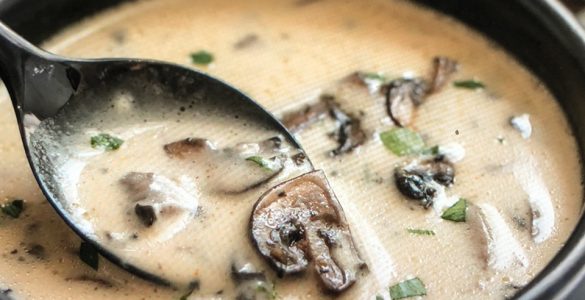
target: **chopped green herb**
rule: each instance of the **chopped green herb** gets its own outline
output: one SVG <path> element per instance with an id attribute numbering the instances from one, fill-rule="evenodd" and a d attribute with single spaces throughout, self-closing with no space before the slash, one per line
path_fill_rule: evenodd
<path id="1" fill-rule="evenodd" d="M 375 299 L 378 300 L 384 300 L 384 297 L 380 295 L 377 295 Z"/>
<path id="2" fill-rule="evenodd" d="M 457 202 L 452 206 L 443 212 L 441 218 L 451 221 L 456 222 L 465 222 L 466 220 L 467 200 L 463 198 L 460 198 L 458 202 Z"/>
<path id="3" fill-rule="evenodd" d="M 18 218 L 23 210 L 24 208 L 24 201 L 19 199 L 16 199 L 4 204 L 0 207 L 3 213 L 13 218 Z"/>
<path id="4" fill-rule="evenodd" d="M 408 228 L 407 231 L 412 234 L 421 235 L 434 236 L 435 234 L 436 233 L 432 230 L 420 229 L 416 229 Z"/>
<path id="5" fill-rule="evenodd" d="M 473 80 L 466 80 L 458 81 L 454 81 L 453 85 L 458 88 L 462 88 L 474 90 L 477 89 L 481 89 L 485 88 L 485 86 L 482 82 L 475 80 L 471 79 Z"/>
<path id="6" fill-rule="evenodd" d="M 247 159 L 245 160 L 250 161 L 255 163 L 262 168 L 267 171 L 272 171 L 274 170 L 274 166 L 273 165 L 270 161 L 259 156 L 253 156 L 245 158 Z"/>
<path id="7" fill-rule="evenodd" d="M 276 291 L 276 284 L 271 284 L 267 282 L 261 281 L 257 283 L 256 290 L 259 292 L 264 293 L 267 297 L 268 299 L 273 300 L 278 299 L 279 297 Z"/>
<path id="8" fill-rule="evenodd" d="M 97 271 L 99 266 L 99 257 L 97 249 L 92 245 L 86 242 L 82 242 L 80 245 L 79 250 L 79 258 L 85 263 L 92 268 Z"/>
<path id="9" fill-rule="evenodd" d="M 386 77 L 383 75 L 379 73 L 367 72 L 361 72 L 357 75 L 363 80 L 377 80 L 383 82 L 387 81 L 386 80 Z"/>
<path id="10" fill-rule="evenodd" d="M 424 149 L 422 152 L 422 154 L 428 155 L 432 155 L 435 156 L 439 154 L 439 147 L 440 146 L 436 145 L 429 148 Z"/>
<path id="11" fill-rule="evenodd" d="M 426 289 L 423 282 L 418 278 L 414 278 L 399 283 L 389 288 L 391 298 L 394 300 L 400 299 L 417 296 L 421 296 L 426 295 Z"/>
<path id="12" fill-rule="evenodd" d="M 124 142 L 122 139 L 115 137 L 105 133 L 101 133 L 101 134 L 91 137 L 91 146 L 94 148 L 102 148 L 106 150 L 107 151 L 111 151 L 119 149 L 120 147 Z"/>
<path id="13" fill-rule="evenodd" d="M 392 129 L 381 133 L 380 138 L 386 148 L 395 154 L 399 156 L 414 154 L 422 152 L 425 148 L 425 144 L 421 136 L 417 133 L 406 128 L 394 128 Z"/>
<path id="14" fill-rule="evenodd" d="M 199 65 L 207 65 L 211 63 L 214 59 L 214 56 L 210 53 L 204 50 L 200 50 L 200 51 L 192 53 L 191 54 L 192 63 Z"/>

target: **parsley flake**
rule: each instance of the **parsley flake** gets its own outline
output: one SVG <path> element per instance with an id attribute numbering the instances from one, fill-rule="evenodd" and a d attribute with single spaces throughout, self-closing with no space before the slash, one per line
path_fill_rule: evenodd
<path id="1" fill-rule="evenodd" d="M 202 65 L 207 65 L 213 62 L 214 58 L 213 54 L 204 50 L 199 50 L 201 51 L 195 52 L 190 54 L 191 58 L 193 64 Z"/>
<path id="2" fill-rule="evenodd" d="M 407 232 L 412 234 L 419 235 L 434 236 L 435 234 L 436 233 L 432 230 L 420 229 L 415 229 L 409 228 L 408 227 Z"/>
<path id="3" fill-rule="evenodd" d="M 417 133 L 409 129 L 405 128 L 395 128 L 381 133 L 380 138 L 385 147 L 392 152 L 397 155 L 402 156 L 420 153 L 425 150 L 425 144 L 421 136 Z"/>
<path id="4" fill-rule="evenodd" d="M 369 72 L 359 72 L 358 75 L 362 80 L 376 80 L 381 82 L 385 82 L 387 80 L 385 76 L 379 73 Z"/>
<path id="5" fill-rule="evenodd" d="M 252 156 L 246 158 L 246 161 L 250 161 L 253 162 L 259 166 L 263 169 L 267 171 L 273 171 L 278 168 L 276 160 L 265 159 L 265 158 L 258 156 Z"/>
<path id="6" fill-rule="evenodd" d="M 410 279 L 399 283 L 390 287 L 389 289 L 391 298 L 394 300 L 400 299 L 417 296 L 421 296 L 426 295 L 426 289 L 423 282 L 417 277 L 417 278 Z"/>
<path id="7" fill-rule="evenodd" d="M 465 222 L 466 220 L 467 200 L 463 198 L 460 198 L 458 202 L 457 202 L 452 206 L 446 210 L 445 210 L 441 216 L 443 219 L 455 222 Z"/>
<path id="8" fill-rule="evenodd" d="M 120 147 L 124 142 L 122 139 L 118 138 L 106 133 L 102 133 L 95 136 L 91 137 L 90 143 L 93 148 L 101 148 L 107 151 L 111 151 L 119 149 Z"/>
<path id="9" fill-rule="evenodd" d="M 4 214 L 5 214 L 15 219 L 19 217 L 22 212 L 24 208 L 24 201 L 20 199 L 16 199 L 4 204 L 0 206 L 0 208 Z"/>
<path id="10" fill-rule="evenodd" d="M 482 82 L 472 79 L 470 80 L 455 81 L 454 80 L 453 85 L 458 88 L 471 89 L 469 90 L 483 89 L 486 87 L 485 86 Z"/>
<path id="11" fill-rule="evenodd" d="M 277 285 L 266 282 L 262 281 L 263 282 L 258 282 L 256 286 L 256 290 L 261 293 L 264 293 L 268 299 L 273 300 L 275 300 L 279 298 L 279 297 L 276 291 L 276 286 Z"/>

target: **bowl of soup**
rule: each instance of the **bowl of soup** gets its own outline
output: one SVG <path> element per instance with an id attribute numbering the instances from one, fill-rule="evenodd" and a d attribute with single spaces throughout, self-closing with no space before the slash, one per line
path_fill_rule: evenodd
<path id="1" fill-rule="evenodd" d="M 582 164 L 585 121 L 585 35 L 566 10 L 553 1 L 410 1 L 388 0 L 348 1 L 317 0 L 247 1 L 152 0 L 87 3 L 59 0 L 39 4 L 24 0 L 0 2 L 0 19 L 47 50 L 71 58 L 126 57 L 158 59 L 185 65 L 224 80 L 251 97 L 274 114 L 297 139 L 292 144 L 273 132 L 247 127 L 245 119 L 237 115 L 215 116 L 183 104 L 156 116 L 132 114 L 141 99 L 157 94 L 157 86 L 145 87 L 143 94 L 114 93 L 106 96 L 108 105 L 96 119 L 78 118 L 85 126 L 55 143 L 55 147 L 64 144 L 76 150 L 60 160 L 68 194 L 61 202 L 89 238 L 126 261 L 111 263 L 65 224 L 41 193 L 28 166 L 8 95 L 4 90 L 0 96 L 0 202 L 0 299 L 435 299 L 548 299 L 565 295 L 583 278 L 584 247 Z M 123 267 L 136 264 L 164 279 L 162 284 L 131 274 Z"/>

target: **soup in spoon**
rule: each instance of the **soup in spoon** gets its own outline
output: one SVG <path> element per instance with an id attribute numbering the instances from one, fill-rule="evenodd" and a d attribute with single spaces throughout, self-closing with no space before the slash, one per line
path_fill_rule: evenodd
<path id="1" fill-rule="evenodd" d="M 64 55 L 86 57 L 147 57 L 191 65 L 233 84 L 276 113 L 296 135 L 315 167 L 327 174 L 329 185 L 312 184 L 321 175 L 309 173 L 291 159 L 299 151 L 283 140 L 279 147 L 274 146 L 275 133 L 259 130 L 251 136 L 236 135 L 242 123 L 230 115 L 217 124 L 193 117 L 188 107 L 156 120 L 150 118 L 140 127 L 100 125 L 72 137 L 84 166 L 72 187 L 79 194 L 80 215 L 113 250 L 132 252 L 134 258 L 158 268 L 157 261 L 171 265 L 166 274 L 192 286 L 192 299 L 245 297 L 296 299 L 318 298 L 369 299 L 421 295 L 431 299 L 505 298 L 513 295 L 545 267 L 569 236 L 580 215 L 582 199 L 581 172 L 576 143 L 562 111 L 544 85 L 496 45 L 452 19 L 402 1 L 218 1 L 154 0 L 128 3 L 72 26 L 47 43 L 47 48 Z M 0 220 L 1 285 L 13 298 L 107 298 L 129 299 L 182 297 L 186 291 L 161 287 L 139 280 L 101 259 L 97 272 L 79 259 L 79 242 L 43 200 L 26 166 L 7 100 L 0 118 L 5 137 L 0 143 L 4 159 L 0 164 L 4 180 L 0 192 L 9 206 L 13 199 L 25 199 L 23 211 L 17 219 L 7 215 Z M 328 261 L 311 253 L 324 244 L 336 256 L 335 240 L 349 246 L 352 259 L 319 269 L 320 262 Z M 161 191 L 172 191 L 173 209 L 158 204 L 162 192 L 135 190 L 142 182 L 161 186 Z M 271 236 L 263 219 L 272 211 L 286 220 Z M 117 150 L 105 151 L 110 143 L 92 148 L 91 139 L 110 141 L 107 135 L 124 141 Z M 120 95 L 120 109 L 132 109 L 128 96 Z M 312 191 L 312 201 L 305 202 L 298 191 Z M 316 211 L 315 219 L 289 218 Z M 316 226 L 314 220 L 330 220 L 326 226 Z M 306 210 L 306 203 L 323 204 Z M 287 156 L 282 166 L 275 157 Z M 264 170 L 263 165 L 277 167 L 272 171 Z M 237 163 L 232 169 L 222 162 Z M 290 184 L 295 177 L 303 184 Z M 211 169 L 209 179 L 201 175 Z"/>

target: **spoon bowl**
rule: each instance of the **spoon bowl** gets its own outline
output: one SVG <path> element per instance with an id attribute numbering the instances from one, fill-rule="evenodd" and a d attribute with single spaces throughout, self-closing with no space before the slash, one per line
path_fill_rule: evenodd
<path id="1" fill-rule="evenodd" d="M 109 114 L 107 122 L 126 123 L 144 119 L 168 120 L 182 114 L 221 116 L 225 118 L 233 118 L 250 125 L 279 133 L 291 145 L 301 150 L 301 146 L 276 118 L 254 101 L 230 85 L 207 75 L 179 65 L 150 60 L 130 59 L 99 59 L 91 60 L 69 59 L 51 54 L 37 48 L 0 23 L 0 74 L 11 96 L 25 149 L 33 173 L 46 198 L 65 221 L 82 239 L 96 247 L 101 255 L 125 269 L 145 279 L 166 285 L 176 285 L 166 278 L 145 270 L 138 265 L 129 264 L 125 258 L 106 249 L 89 229 L 88 221 L 78 217 L 73 211 L 81 208 L 63 199 L 77 192 L 69 187 L 74 186 L 83 166 L 75 164 L 75 148 L 67 139 L 84 128 L 97 127 L 105 121 L 100 115 Z"/>

